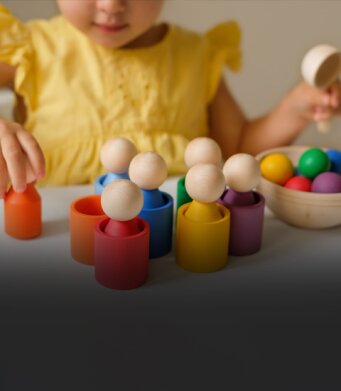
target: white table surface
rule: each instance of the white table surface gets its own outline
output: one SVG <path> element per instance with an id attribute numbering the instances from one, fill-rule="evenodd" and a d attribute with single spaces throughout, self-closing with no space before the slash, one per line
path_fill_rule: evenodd
<path id="1" fill-rule="evenodd" d="M 29 384 L 36 390 L 64 390 L 53 369 L 44 358 L 53 355 L 69 376 L 69 385 L 79 386 L 81 377 L 83 390 L 106 384 L 112 369 L 108 362 L 115 364 L 118 390 L 139 390 L 140 378 L 146 376 L 152 362 L 154 367 L 155 390 L 173 390 L 182 378 L 184 388 L 196 384 L 196 389 L 221 389 L 216 384 L 235 385 L 234 391 L 257 381 L 276 390 L 295 390 L 295 376 L 300 386 L 314 390 L 326 388 L 328 381 L 333 383 L 338 361 L 327 361 L 340 346 L 337 337 L 340 332 L 339 309 L 341 286 L 341 227 L 323 230 L 308 230 L 292 227 L 278 220 L 266 209 L 262 249 L 256 254 L 245 257 L 230 257 L 228 267 L 215 273 L 201 274 L 186 272 L 176 265 L 173 251 L 167 256 L 150 261 L 150 275 L 146 284 L 132 291 L 115 291 L 102 287 L 95 281 L 93 267 L 80 264 L 71 258 L 69 246 L 69 205 L 76 198 L 93 193 L 93 186 L 62 187 L 39 188 L 43 206 L 43 234 L 39 238 L 27 241 L 17 240 L 7 236 L 3 230 L 3 205 L 1 200 L 0 245 L 0 304 L 1 318 L 2 352 L 6 352 L 5 375 L 0 378 L 0 389 L 12 391 Z M 175 197 L 177 177 L 172 177 L 160 188 Z M 98 359 L 102 364 L 96 373 L 84 375 L 84 367 Z M 34 377 L 29 369 L 38 362 L 47 377 Z M 23 383 L 15 383 L 17 368 L 23 371 Z M 270 374 L 263 378 L 260 373 L 265 364 Z M 284 367 L 281 358 L 289 367 Z M 49 383 L 53 376 L 55 383 Z"/>

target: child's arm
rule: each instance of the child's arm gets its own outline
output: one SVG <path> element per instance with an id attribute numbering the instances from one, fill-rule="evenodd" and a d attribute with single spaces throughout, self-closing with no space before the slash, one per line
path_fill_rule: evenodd
<path id="1" fill-rule="evenodd" d="M 311 120 L 319 121 L 329 119 L 339 105 L 340 91 L 339 85 L 334 85 L 329 94 L 303 83 L 294 88 L 282 101 L 279 105 L 270 112 L 262 117 L 251 120 L 247 119 L 230 93 L 224 81 L 222 79 L 215 97 L 209 107 L 211 136 L 220 144 L 225 158 L 237 152 L 246 152 L 254 155 L 268 148 L 291 144 Z"/>
<path id="2" fill-rule="evenodd" d="M 216 94 L 209 107 L 209 121 L 210 135 L 221 147 L 224 159 L 226 159 L 240 150 L 240 140 L 244 129 L 248 123 L 248 121 L 238 104 L 231 94 L 224 81 L 225 80 L 221 80 Z"/>
<path id="3" fill-rule="evenodd" d="M 19 192 L 25 190 L 26 186 L 27 176 L 29 175 L 34 178 L 38 179 L 43 177 L 45 166 L 43 154 L 37 142 L 20 124 L 10 121 L 0 119 L 0 198 L 4 197 L 7 187 L 8 181 L 11 181 L 14 189 Z M 0 63 L 0 87 L 12 87 L 14 81 L 15 69 L 7 65 Z"/>
<path id="4" fill-rule="evenodd" d="M 9 65 L 2 63 L 0 63 L 0 88 L 2 87 L 6 87 L 11 88 L 14 80 L 15 72 L 15 68 Z"/>

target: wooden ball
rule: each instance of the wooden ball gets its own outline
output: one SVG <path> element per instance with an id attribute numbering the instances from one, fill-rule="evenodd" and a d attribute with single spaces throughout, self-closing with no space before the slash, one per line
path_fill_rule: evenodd
<path id="1" fill-rule="evenodd" d="M 123 179 L 121 180 L 115 180 L 108 184 L 104 189 L 101 196 L 101 205 L 105 214 L 113 220 L 120 221 L 127 221 L 132 219 L 139 214 L 143 206 L 143 196 L 141 191 L 137 185 L 127 179 Z"/>
<path id="2" fill-rule="evenodd" d="M 197 164 L 190 168 L 186 176 L 185 181 L 185 185 L 187 192 L 193 200 L 205 203 L 215 202 L 221 196 L 225 189 L 225 179 L 221 169 L 214 164 L 206 163 L 200 163 L 202 164 Z"/>
<path id="3" fill-rule="evenodd" d="M 248 154 L 243 153 L 239 153 L 232 156 L 226 161 L 223 167 L 223 172 L 225 179 L 226 185 L 233 190 L 239 192 L 245 192 L 252 191 L 259 183 L 261 176 L 261 172 L 259 164 L 257 160 L 252 156 Z"/>
<path id="4" fill-rule="evenodd" d="M 184 156 L 185 163 L 188 168 L 190 168 L 196 164 L 203 163 L 209 163 L 214 164 L 221 168 L 222 164 L 222 153 L 220 148 L 216 141 L 208 137 L 198 137 L 189 142 L 186 148 Z"/>
<path id="5" fill-rule="evenodd" d="M 129 165 L 132 159 L 137 153 L 135 145 L 129 140 L 125 138 L 121 137 L 117 137 L 109 140 L 102 146 L 100 153 L 100 159 L 103 166 L 108 172 L 117 173 L 124 173 L 128 172 Z"/>
<path id="6" fill-rule="evenodd" d="M 160 155 L 154 152 L 141 152 L 134 157 L 131 162 L 129 168 L 129 175 L 130 179 L 142 189 L 150 190 L 157 189 L 166 180 L 168 173 L 166 162 L 164 160 Z"/>

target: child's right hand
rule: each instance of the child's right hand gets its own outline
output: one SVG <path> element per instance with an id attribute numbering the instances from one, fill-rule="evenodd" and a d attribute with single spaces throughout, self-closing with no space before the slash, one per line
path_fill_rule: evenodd
<path id="1" fill-rule="evenodd" d="M 289 99 L 293 118 L 302 119 L 306 121 L 313 121 L 317 122 L 330 120 L 335 115 L 339 114 L 340 110 L 341 92 L 341 85 L 339 81 L 337 81 L 326 91 L 311 86 L 304 82 L 299 83 L 286 98 Z"/>
<path id="2" fill-rule="evenodd" d="M 28 133 L 21 125 L 10 121 L 0 120 L 0 198 L 4 198 L 7 189 L 8 181 L 12 183 L 13 189 L 17 192 L 23 192 L 26 188 L 26 184 L 42 178 L 45 174 L 45 161 L 43 153 L 39 145 L 33 136 Z"/>

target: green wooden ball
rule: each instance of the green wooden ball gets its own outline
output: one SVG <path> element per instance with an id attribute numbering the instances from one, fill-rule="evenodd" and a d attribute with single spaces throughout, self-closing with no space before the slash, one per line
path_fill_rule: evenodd
<path id="1" fill-rule="evenodd" d="M 310 179 L 314 179 L 318 175 L 323 172 L 329 171 L 331 164 L 330 160 L 327 154 L 322 149 L 318 148 L 310 148 L 303 153 L 300 157 L 298 163 L 298 169 L 300 174 Z"/>

